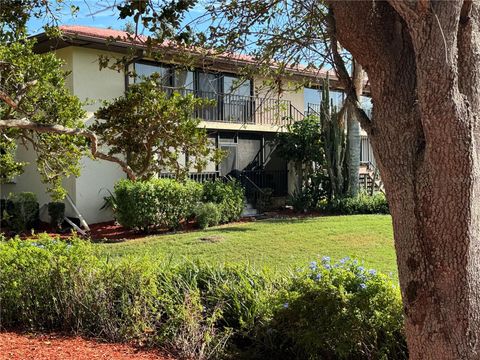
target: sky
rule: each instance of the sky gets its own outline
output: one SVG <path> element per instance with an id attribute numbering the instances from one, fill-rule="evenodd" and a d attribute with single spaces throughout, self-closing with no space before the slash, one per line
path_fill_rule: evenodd
<path id="1" fill-rule="evenodd" d="M 62 10 L 59 25 L 83 25 L 104 28 L 110 27 L 114 29 L 120 29 L 125 25 L 126 21 L 118 18 L 118 11 L 114 8 L 112 8 L 113 0 L 102 1 L 94 0 L 67 0 L 65 3 L 66 5 L 64 10 Z M 42 19 L 32 18 L 28 24 L 29 33 L 32 35 L 42 32 L 42 27 L 47 23 L 47 19 L 43 18 Z M 195 8 L 190 11 L 185 18 L 185 22 L 188 22 L 195 18 L 203 13 L 203 6 L 201 2 Z M 73 16 L 72 15 L 69 8 L 71 5 L 80 7 L 80 11 Z"/>

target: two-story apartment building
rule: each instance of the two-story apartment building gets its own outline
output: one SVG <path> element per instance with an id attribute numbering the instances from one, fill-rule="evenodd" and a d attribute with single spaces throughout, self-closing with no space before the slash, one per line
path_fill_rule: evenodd
<path id="1" fill-rule="evenodd" d="M 102 100 L 109 100 L 122 95 L 129 84 L 136 79 L 127 74 L 132 70 L 139 75 L 149 75 L 155 72 L 161 74 L 166 86 L 193 93 L 197 96 L 216 99 L 216 106 L 202 110 L 197 116 L 202 119 L 201 126 L 206 128 L 213 146 L 225 150 L 228 154 L 220 164 L 209 164 L 203 173 L 191 175 L 200 180 L 210 179 L 241 171 L 254 186 L 272 188 L 276 196 L 284 196 L 293 191 L 296 183 L 293 168 L 275 152 L 271 142 L 278 131 L 284 131 L 284 127 L 288 122 L 302 120 L 306 114 L 318 111 L 320 100 L 320 87 L 325 77 L 329 76 L 332 89 L 331 94 L 333 102 L 340 104 L 343 98 L 334 74 L 325 72 L 315 73 L 299 69 L 291 71 L 284 84 L 285 90 L 280 94 L 272 96 L 263 85 L 266 80 L 259 77 L 243 80 L 237 75 L 243 67 L 253 64 L 253 60 L 247 56 L 221 55 L 204 58 L 188 69 L 167 56 L 160 62 L 144 57 L 145 46 L 141 38 L 133 42 L 121 31 L 80 26 L 63 26 L 63 39 L 52 39 L 43 34 L 35 36 L 37 41 L 36 52 L 54 51 L 57 56 L 65 61 L 65 67 L 70 73 L 66 81 L 70 91 L 82 100 L 90 100 L 85 107 L 88 115 L 85 122 L 90 123 Z M 79 211 L 89 223 L 111 220 L 111 213 L 100 210 L 105 195 L 112 190 L 115 182 L 126 176 L 116 164 L 83 158 L 81 176 L 64 180 L 64 185 Z M 35 191 L 42 206 L 50 201 L 36 169 L 34 152 L 19 147 L 18 159 L 32 163 L 14 183 L 1 186 L 2 197 L 10 192 Z M 117 58 L 133 48 L 136 50 L 135 58 L 124 73 L 107 68 L 100 70 L 98 58 L 102 55 Z M 362 140 L 362 160 L 370 160 L 371 152 L 367 140 Z M 313 85 L 308 88 L 297 86 L 305 78 Z M 75 216 L 71 208 L 67 207 L 67 215 Z"/>

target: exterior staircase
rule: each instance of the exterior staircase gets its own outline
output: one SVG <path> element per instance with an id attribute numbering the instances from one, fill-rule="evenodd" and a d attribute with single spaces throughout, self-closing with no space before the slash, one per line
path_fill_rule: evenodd
<path id="1" fill-rule="evenodd" d="M 259 215 L 259 214 L 258 210 L 249 202 L 247 202 L 246 201 L 245 206 L 241 215 L 243 217 L 255 217 Z"/>
<path id="2" fill-rule="evenodd" d="M 361 163 L 359 175 L 359 187 L 365 191 L 372 196 L 375 192 L 380 192 L 385 193 L 384 185 L 380 177 L 379 171 L 377 167 L 371 162 Z"/>

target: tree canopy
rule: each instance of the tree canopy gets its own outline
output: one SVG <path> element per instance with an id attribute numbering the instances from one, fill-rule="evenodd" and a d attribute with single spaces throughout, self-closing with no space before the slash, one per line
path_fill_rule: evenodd
<path id="1" fill-rule="evenodd" d="M 88 148 L 88 144 L 84 136 L 80 136 L 83 126 L 82 119 L 85 115 L 79 100 L 69 92 L 65 85 L 66 74 L 62 69 L 62 62 L 52 53 L 40 55 L 33 52 L 33 42 L 25 39 L 6 44 L 0 42 L 0 130 L 0 171 L 2 175 L 2 181 L 8 181 L 13 177 L 21 173 L 25 164 L 15 162 L 15 151 L 17 143 L 27 147 L 31 147 L 37 154 L 37 166 L 44 182 L 49 184 L 49 189 L 55 197 L 60 198 L 64 195 L 61 183 L 63 178 L 70 175 L 77 175 L 79 171 L 78 161 Z M 79 136 L 55 133 L 47 130 L 54 125 L 60 130 L 64 128 L 73 128 L 77 130 Z"/>
<path id="2" fill-rule="evenodd" d="M 96 148 L 95 136 L 84 128 L 82 120 L 86 115 L 78 98 L 72 95 L 66 87 L 65 79 L 68 74 L 63 70 L 63 62 L 52 53 L 37 54 L 33 51 L 34 41 L 27 38 L 26 23 L 31 16 L 50 15 L 53 22 L 55 19 L 55 2 L 31 0 L 33 1 L 7 1 L 0 6 L 0 176 L 0 182 L 8 182 L 14 177 L 22 173 L 26 163 L 18 162 L 15 156 L 18 145 L 33 149 L 37 157 L 37 167 L 53 198 L 58 199 L 65 197 L 65 191 L 62 186 L 62 179 L 71 175 L 79 175 L 79 160 L 91 149 L 95 154 Z M 55 31 L 49 28 L 48 32 L 53 35 Z"/>
<path id="3" fill-rule="evenodd" d="M 182 25 L 183 13 L 196 4 L 197 0 L 184 0 L 164 2 L 128 0 L 120 4 L 121 18 L 131 17 L 153 33 L 151 44 L 172 36 L 184 43 L 192 43 L 192 38 L 206 45 L 210 41 L 221 52 L 244 49 L 256 55 L 258 71 L 278 71 L 301 62 L 296 55 L 309 50 L 320 65 L 325 57 L 331 60 L 347 94 L 347 99 L 370 138 L 385 186 L 392 215 L 406 323 L 406 331 L 411 359 L 477 359 L 480 352 L 480 206 L 480 157 L 478 153 L 480 104 L 480 3 L 472 0 L 445 1 L 423 0 L 359 0 L 293 1 L 227 0 L 213 1 L 207 9 L 213 18 L 212 27 L 196 35 L 192 27 Z M 369 118 L 361 108 L 355 85 L 347 70 L 339 44 L 349 51 L 368 74 L 373 104 L 373 117 Z M 277 66 L 267 68 L 260 65 L 275 59 Z"/>
<path id="4" fill-rule="evenodd" d="M 184 178 L 189 171 L 194 170 L 199 172 L 203 170 L 209 161 L 217 164 L 221 159 L 222 152 L 217 150 L 209 140 L 205 129 L 199 127 L 200 120 L 194 115 L 198 110 L 215 104 L 212 100 L 193 97 L 193 94 L 181 94 L 179 90 L 173 91 L 160 85 L 158 73 L 135 84 L 130 85 L 124 95 L 112 101 L 105 102 L 103 106 L 95 113 L 97 119 L 90 129 L 98 135 L 100 145 L 108 146 L 108 155 L 116 159 L 131 179 L 145 179 L 154 176 L 162 171 L 171 171 L 179 178 Z M 183 163 L 179 160 L 186 157 L 187 161 Z"/>

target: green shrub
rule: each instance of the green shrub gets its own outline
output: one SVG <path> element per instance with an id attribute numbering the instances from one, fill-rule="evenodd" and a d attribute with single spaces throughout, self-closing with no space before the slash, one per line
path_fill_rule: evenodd
<path id="1" fill-rule="evenodd" d="M 309 270 L 299 272 L 278 298 L 278 304 L 272 319 L 263 334 L 264 347 L 261 358 L 266 359 L 286 358 L 291 359 L 407 359 L 407 352 L 403 326 L 402 305 L 398 288 L 391 279 L 372 270 L 366 271 L 354 261 L 344 259 L 332 265 L 329 258 L 324 258 L 319 264 L 312 262 Z"/>
<path id="2" fill-rule="evenodd" d="M 304 188 L 301 190 L 295 190 L 289 197 L 288 201 L 295 211 L 302 212 L 306 212 L 315 209 L 317 205 L 314 198 L 312 196 L 311 192 L 309 188 Z"/>
<path id="3" fill-rule="evenodd" d="M 24 192 L 20 193 L 10 193 L 6 205 L 6 212 L 4 212 L 7 222 L 7 224 L 14 232 L 19 233 L 24 232 L 33 228 L 37 225 L 39 218 L 39 205 L 35 194 L 30 192 Z"/>
<path id="4" fill-rule="evenodd" d="M 225 223 L 237 220 L 240 218 L 245 204 L 245 196 L 244 189 L 238 181 L 234 180 L 227 182 L 223 182 L 219 180 L 214 181 L 203 183 L 203 189 L 202 202 L 206 203 L 210 202 L 218 204 L 221 214 L 221 222 Z"/>
<path id="5" fill-rule="evenodd" d="M 373 195 L 368 195 L 364 193 L 360 193 L 357 197 L 351 198 L 344 198 L 333 201 L 329 203 L 325 203 L 320 206 L 320 210 L 335 214 L 347 215 L 360 214 L 389 214 L 389 207 L 385 195 L 382 193 L 377 193 Z"/>
<path id="6" fill-rule="evenodd" d="M 120 341 L 145 337 L 146 329 L 155 322 L 154 302 L 157 295 L 153 263 L 131 259 L 124 259 L 114 262 L 103 260 L 96 256 L 95 249 L 88 242 L 76 239 L 69 242 L 48 239 L 46 235 L 34 241 L 11 240 L 0 244 L 0 279 L 0 313 L 3 326 L 11 328 L 20 327 L 28 329 L 40 329 L 70 331 L 101 336 L 107 340 Z"/>
<path id="7" fill-rule="evenodd" d="M 329 259 L 310 263 L 310 269 L 296 272 L 292 278 L 273 277 L 264 271 L 257 271 L 248 266 L 210 265 L 187 262 L 175 265 L 162 261 L 126 257 L 113 259 L 100 256 L 95 247 L 87 241 L 76 239 L 67 242 L 41 235 L 38 239 L 30 241 L 16 239 L 0 242 L 0 315 L 3 328 L 12 329 L 66 331 L 100 338 L 108 341 L 139 342 L 146 345 L 168 347 L 185 358 L 206 359 L 224 358 L 275 359 L 407 359 L 403 329 L 402 310 L 398 288 L 385 276 L 365 270 L 352 261 L 344 260 L 337 264 L 331 264 Z"/>
<path id="8" fill-rule="evenodd" d="M 199 359 L 210 353 L 206 358 L 216 358 L 223 352 L 224 348 L 232 349 L 237 341 L 250 341 L 253 336 L 253 330 L 268 314 L 270 305 L 269 301 L 276 290 L 273 282 L 269 280 L 264 273 L 253 270 L 249 267 L 225 266 L 186 263 L 176 266 L 168 271 L 160 271 L 158 288 L 162 290 L 162 299 L 161 310 L 165 315 L 165 324 L 159 333 L 162 344 L 172 342 L 174 348 L 179 349 L 179 339 L 184 339 L 182 347 L 184 353 L 195 359 Z M 204 345 L 206 349 L 202 351 L 194 344 Z M 214 348 L 219 354 L 210 354 Z M 185 351 L 188 346 L 191 351 Z M 194 341 L 200 338 L 204 340 Z"/>
<path id="9" fill-rule="evenodd" d="M 233 334 L 250 328 L 261 318 L 268 307 L 268 301 L 272 287 L 263 274 L 246 267 L 213 266 L 188 263 L 174 266 L 168 263 L 135 258 L 108 259 L 98 256 L 94 246 L 88 242 L 76 239 L 66 242 L 43 235 L 34 241 L 11 240 L 0 243 L 0 316 L 3 328 L 22 328 L 28 330 L 68 331 L 101 338 L 110 341 L 138 341 L 144 344 L 171 348 L 182 356 L 198 359 L 216 358 L 222 354 Z"/>
<path id="10" fill-rule="evenodd" d="M 5 199 L 0 199 L 0 226 L 1 226 L 3 221 L 4 213 L 6 210 L 7 200 Z"/>
<path id="11" fill-rule="evenodd" d="M 65 214 L 65 204 L 62 202 L 50 202 L 48 205 L 48 213 L 50 217 L 50 224 L 56 228 L 59 228 L 63 222 Z"/>
<path id="12" fill-rule="evenodd" d="M 221 213 L 218 205 L 214 203 L 203 203 L 196 206 L 195 212 L 195 217 L 198 225 L 201 229 L 205 229 L 211 226 L 215 226 L 219 224 L 221 217 Z"/>
<path id="13" fill-rule="evenodd" d="M 273 193 L 273 189 L 269 188 L 263 188 L 261 193 L 260 191 L 255 205 L 257 209 L 259 212 L 263 212 L 272 210 L 273 206 L 273 198 L 272 200 Z"/>
<path id="14" fill-rule="evenodd" d="M 192 216 L 195 208 L 200 199 L 202 188 L 201 184 L 191 181 L 185 183 L 181 183 L 172 179 L 155 179 L 147 181 L 138 181 L 122 180 L 117 183 L 114 189 L 115 201 L 115 215 L 117 220 L 122 226 L 147 232 L 152 229 L 160 228 L 171 229 L 177 229 L 182 221 Z"/>

